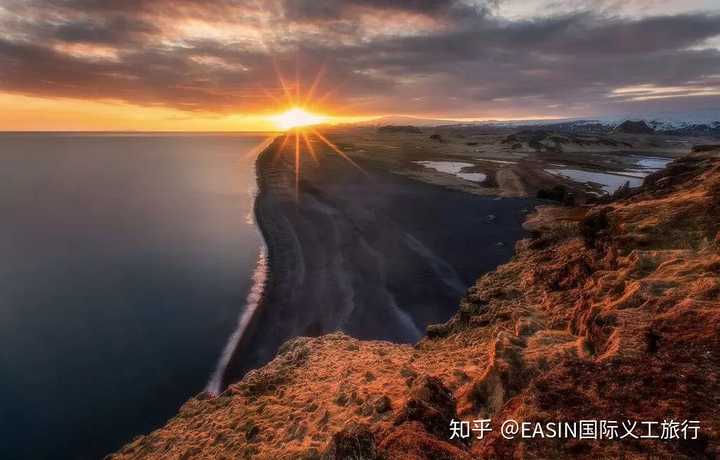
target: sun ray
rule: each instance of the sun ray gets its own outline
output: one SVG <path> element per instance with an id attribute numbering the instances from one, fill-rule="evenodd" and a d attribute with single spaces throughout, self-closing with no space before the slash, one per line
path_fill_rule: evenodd
<path id="1" fill-rule="evenodd" d="M 307 154 L 315 164 L 319 164 L 319 153 L 313 145 L 315 138 L 364 175 L 368 177 L 368 173 L 338 146 L 328 139 L 323 133 L 319 132 L 316 126 L 327 121 L 329 117 L 306 111 L 305 107 L 321 107 L 323 102 L 340 89 L 344 84 L 336 85 L 317 97 L 317 93 L 326 70 L 325 62 L 315 76 L 311 84 L 303 92 L 300 79 L 299 68 L 299 60 L 296 55 L 295 70 L 295 80 L 292 85 L 287 81 L 273 58 L 273 63 L 277 77 L 287 102 L 287 111 L 267 118 L 278 126 L 277 127 L 285 132 L 272 163 L 283 161 L 294 165 L 295 200 L 300 201 L 300 185 L 302 170 L 303 154 Z M 292 139 L 295 148 L 290 147 L 288 152 L 288 144 Z"/>
<path id="2" fill-rule="evenodd" d="M 248 151 L 244 156 L 245 159 L 256 157 L 260 155 L 273 143 L 274 139 L 272 136 L 268 136 L 266 140 L 254 148 Z"/>
<path id="3" fill-rule="evenodd" d="M 294 105 L 295 105 L 299 104 L 300 98 L 300 93 L 301 87 L 299 75 L 299 56 L 296 51 L 295 58 L 295 96 Z"/>
<path id="4" fill-rule="evenodd" d="M 299 133 L 299 129 L 295 127 L 295 185 L 296 201 L 300 200 L 299 199 L 299 193 L 300 171 L 300 152 Z"/>
<path id="5" fill-rule="evenodd" d="M 326 99 L 333 94 L 340 88 L 336 87 L 327 91 L 321 96 L 314 101 L 315 104 L 319 105 L 323 104 Z"/>
<path id="6" fill-rule="evenodd" d="M 328 90 L 319 97 L 320 98 L 315 99 L 314 103 L 318 105 L 320 105 L 333 94 L 334 94 L 340 90 L 346 83 L 345 81 L 341 81 L 333 87 Z"/>
<path id="7" fill-rule="evenodd" d="M 283 141 L 280 146 L 279 150 L 280 152 L 284 151 L 285 148 L 289 138 L 286 134 L 284 137 L 283 135 Z"/>
<path id="8" fill-rule="evenodd" d="M 338 147 L 315 129 L 311 131 L 323 142 L 362 173 L 367 176 L 367 172 L 364 170 L 353 160 L 345 153 Z"/>
<path id="9" fill-rule="evenodd" d="M 282 158 L 283 153 L 285 150 L 289 137 L 287 133 L 283 135 L 283 140 L 280 146 L 279 147 L 275 152 L 275 154 L 271 161 L 271 165 L 274 166 L 276 165 L 278 161 Z"/>
<path id="10" fill-rule="evenodd" d="M 315 164 L 319 164 L 319 162 L 313 147 L 308 137 L 307 133 L 304 129 L 301 133 L 304 140 L 306 146 Z"/>
<path id="11" fill-rule="evenodd" d="M 276 104 L 280 106 L 281 104 L 282 106 L 282 101 L 279 99 L 264 87 L 261 87 L 262 90 L 266 97 L 270 99 Z"/>
<path id="12" fill-rule="evenodd" d="M 286 100 L 288 105 L 293 105 L 292 95 L 289 90 L 286 83 L 284 78 L 277 64 L 277 62 L 273 57 L 272 61 L 275 73 L 285 95 Z"/>
<path id="13" fill-rule="evenodd" d="M 317 74 L 305 98 L 304 105 L 307 106 L 311 101 L 315 91 L 326 70 L 326 66 L 327 65 L 323 64 L 320 70 Z"/>

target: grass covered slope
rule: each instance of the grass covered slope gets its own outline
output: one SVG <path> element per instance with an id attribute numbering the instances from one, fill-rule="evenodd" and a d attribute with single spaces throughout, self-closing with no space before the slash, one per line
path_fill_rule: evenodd
<path id="1" fill-rule="evenodd" d="M 542 208 L 526 222 L 534 237 L 518 243 L 515 259 L 480 279 L 463 300 L 456 315 L 446 324 L 429 326 L 426 337 L 415 346 L 359 341 L 341 334 L 295 339 L 285 344 L 271 363 L 251 373 L 217 397 L 198 396 L 185 404 L 177 416 L 164 427 L 125 446 L 112 458 L 215 458 L 440 459 L 520 456 L 545 458 L 659 455 L 714 458 L 720 450 L 720 150 L 705 149 L 675 161 L 665 170 L 650 176 L 641 189 L 611 203 L 583 208 Z M 700 420 L 700 439 L 693 441 L 625 440 L 504 440 L 497 431 L 502 421 L 509 418 L 530 421 L 627 420 Z M 491 417 L 495 431 L 482 440 L 448 441 L 450 419 L 470 420 Z"/>

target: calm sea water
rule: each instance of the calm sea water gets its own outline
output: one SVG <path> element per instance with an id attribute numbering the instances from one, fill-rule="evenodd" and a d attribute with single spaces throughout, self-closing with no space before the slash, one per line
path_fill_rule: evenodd
<path id="1" fill-rule="evenodd" d="M 171 417 L 186 399 L 204 389 L 237 322 L 249 291 L 262 241 L 251 218 L 255 186 L 254 153 L 268 137 L 262 135 L 72 135 L 0 134 L 0 458 L 98 459 L 139 434 L 153 430 Z"/>

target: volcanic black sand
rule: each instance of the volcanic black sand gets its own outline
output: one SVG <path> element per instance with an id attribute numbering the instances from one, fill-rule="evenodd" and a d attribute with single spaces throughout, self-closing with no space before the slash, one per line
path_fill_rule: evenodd
<path id="1" fill-rule="evenodd" d="M 268 246 L 269 276 L 260 306 L 237 347 L 224 375 L 224 383 L 236 382 L 248 371 L 271 360 L 283 342 L 297 335 L 313 336 L 339 330 L 361 339 L 380 339 L 408 343 L 418 340 L 428 324 L 446 321 L 455 310 L 466 289 L 481 274 L 508 260 L 513 254 L 514 243 L 524 235 L 520 223 L 534 202 L 528 199 L 483 197 L 409 179 L 386 171 L 368 155 L 356 158 L 359 168 L 332 150 L 314 142 L 317 160 L 305 149 L 300 157 L 301 175 L 296 187 L 294 138 L 284 144 L 282 135 L 258 157 L 257 164 L 259 192 L 255 205 L 256 218 Z"/>

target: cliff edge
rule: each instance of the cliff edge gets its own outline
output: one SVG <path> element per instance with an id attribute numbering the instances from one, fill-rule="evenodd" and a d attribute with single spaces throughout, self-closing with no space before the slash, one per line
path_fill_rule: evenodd
<path id="1" fill-rule="evenodd" d="M 339 333 L 313 338 L 297 338 L 284 344 L 273 362 L 248 374 L 216 398 L 202 394 L 188 401 L 167 425 L 128 444 L 110 458 L 408 459 L 535 458 L 670 456 L 692 458 L 716 458 L 720 451 L 720 148 L 700 148 L 647 178 L 643 187 L 609 203 L 581 208 L 540 207 L 525 223 L 534 236 L 518 243 L 514 259 L 476 281 L 449 322 L 428 327 L 426 337 L 414 346 L 356 340 Z M 698 439 L 646 439 L 628 436 L 621 440 L 593 439 L 505 439 L 499 432 L 501 422 L 510 419 L 535 422 L 595 420 L 699 421 Z M 493 430 L 482 438 L 450 439 L 450 420 L 492 419 Z"/>

